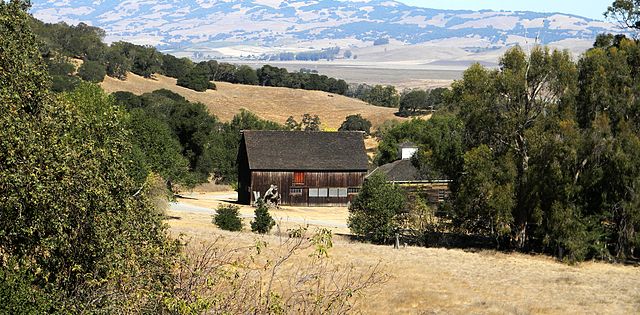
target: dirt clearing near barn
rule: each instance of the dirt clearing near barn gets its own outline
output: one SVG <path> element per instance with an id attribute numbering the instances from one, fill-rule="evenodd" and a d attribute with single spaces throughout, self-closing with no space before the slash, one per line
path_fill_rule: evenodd
<path id="1" fill-rule="evenodd" d="M 378 246 L 355 242 L 344 236 L 335 235 L 333 247 L 329 252 L 330 259 L 338 266 L 352 266 L 363 272 L 379 263 L 389 278 L 386 282 L 365 292 L 355 306 L 355 310 L 367 314 L 589 314 L 636 314 L 640 312 L 640 268 L 634 266 L 616 265 L 597 262 L 586 262 L 576 266 L 568 266 L 548 257 L 490 251 L 467 251 L 456 249 L 409 247 L 396 250 L 389 246 Z M 233 233 L 219 230 L 211 222 L 211 215 L 219 203 L 235 202 L 234 192 L 187 194 L 188 199 L 178 199 L 182 208 L 174 205 L 167 213 L 170 218 L 168 222 L 174 235 L 182 233 L 194 243 L 208 242 L 221 235 L 226 246 L 250 245 L 261 239 L 274 246 L 281 240 L 275 229 L 270 236 L 259 236 L 248 231 L 248 226 L 253 209 L 244 205 L 240 211 L 244 218 L 245 232 Z M 287 207 L 271 211 L 275 218 L 289 218 L 280 221 L 282 234 L 286 235 L 286 230 L 309 223 L 309 231 L 322 227 L 328 228 L 339 234 L 347 232 L 346 223 L 348 212 L 346 208 L 305 208 Z M 293 258 L 288 268 L 292 268 L 297 263 L 304 263 L 308 255 Z"/>

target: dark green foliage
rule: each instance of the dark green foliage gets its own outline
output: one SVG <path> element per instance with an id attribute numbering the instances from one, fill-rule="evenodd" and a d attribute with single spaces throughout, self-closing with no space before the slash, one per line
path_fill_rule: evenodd
<path id="1" fill-rule="evenodd" d="M 15 264 L 10 264 L 9 267 L 0 267 L 0 314 L 50 314 L 61 307 L 56 302 L 57 298 L 41 289 L 35 288 L 32 284 L 35 279 L 27 273 L 21 270 L 16 268 Z"/>
<path id="2" fill-rule="evenodd" d="M 38 113 L 45 102 L 50 102 L 51 96 L 48 92 L 49 84 L 47 77 L 47 68 L 43 62 L 36 46 L 36 37 L 31 31 L 27 20 L 27 16 L 18 3 L 9 3 L 0 2 L 0 46 L 2 50 L 0 57 L 0 90 L 1 110 L 6 111 L 23 111 L 28 114 Z M 1 115 L 3 119 L 7 115 Z"/>
<path id="3" fill-rule="evenodd" d="M 347 93 L 348 89 L 348 84 L 343 80 L 337 80 L 333 78 L 327 78 L 327 90 L 325 91 L 332 93 L 341 95 L 345 95 Z"/>
<path id="4" fill-rule="evenodd" d="M 381 165 L 394 161 L 398 159 L 398 145 L 404 142 L 412 142 L 418 145 L 419 151 L 415 159 L 424 178 L 441 179 L 445 178 L 456 179 L 462 170 L 462 156 L 464 152 L 463 138 L 464 134 L 464 127 L 462 121 L 451 115 L 445 115 L 437 115 L 429 120 L 415 119 L 393 126 L 377 135 L 381 139 L 375 159 L 376 164 Z"/>
<path id="5" fill-rule="evenodd" d="M 150 94 L 146 94 L 143 96 L 149 96 L 149 95 L 161 98 L 165 98 L 178 102 L 188 102 L 186 98 L 179 94 L 170 90 L 166 89 L 162 88 L 164 89 L 155 90 Z M 153 105 L 149 103 L 149 99 L 145 99 L 147 102 L 146 106 L 147 105 Z"/>
<path id="6" fill-rule="evenodd" d="M 187 75 L 194 67 L 193 62 L 187 58 L 177 58 L 172 55 L 168 54 L 164 54 L 162 57 L 162 73 L 167 76 L 174 78 L 180 78 Z"/>
<path id="7" fill-rule="evenodd" d="M 53 58 L 51 59 L 45 60 L 50 75 L 72 75 L 76 68 L 73 64 L 69 63 L 66 59 L 62 58 Z"/>
<path id="8" fill-rule="evenodd" d="M 426 109 L 428 96 L 427 92 L 423 90 L 413 90 L 407 93 L 403 93 L 400 99 L 400 105 L 399 110 L 401 115 L 407 116 L 411 114 L 414 114 L 419 111 Z"/>
<path id="9" fill-rule="evenodd" d="M 256 233 L 263 234 L 267 234 L 272 229 L 275 224 L 275 222 L 268 210 L 268 208 L 264 201 L 260 199 L 257 203 L 257 207 L 254 212 L 255 213 L 255 217 L 251 224 L 251 230 Z"/>
<path id="10" fill-rule="evenodd" d="M 289 73 L 285 68 L 280 68 L 266 65 L 256 71 L 258 79 L 258 84 L 263 86 L 286 87 L 291 88 L 311 90 L 318 90 L 343 95 L 347 94 L 348 88 L 348 84 L 343 80 L 339 80 L 314 73 L 310 73 L 306 71 L 294 72 Z"/>
<path id="11" fill-rule="evenodd" d="M 214 165 L 213 158 L 210 154 L 210 141 L 218 129 L 219 123 L 216 117 L 211 115 L 203 104 L 199 103 L 192 103 L 185 100 L 180 96 L 172 92 L 164 90 L 154 92 L 142 95 L 143 106 L 148 114 L 156 117 L 168 125 L 170 129 L 182 147 L 182 154 L 189 162 L 189 168 L 198 182 L 202 182 L 207 181 L 210 174 L 214 172 Z"/>
<path id="12" fill-rule="evenodd" d="M 260 119 L 256 115 L 243 110 L 227 123 L 220 123 L 215 116 L 210 115 L 203 104 L 189 102 L 179 94 L 165 89 L 155 91 L 138 96 L 128 92 L 117 92 L 113 94 L 115 100 L 129 110 L 133 119 L 134 141 L 139 152 L 137 159 L 146 165 L 142 173 L 150 171 L 161 174 L 165 179 L 188 185 L 209 180 L 212 176 L 217 181 L 225 183 L 235 183 L 237 175 L 236 156 L 240 140 L 240 131 L 245 130 L 281 130 L 285 128 L 273 122 Z M 185 168 L 182 162 L 185 158 L 188 162 Z"/>
<path id="13" fill-rule="evenodd" d="M 258 83 L 258 77 L 255 70 L 249 66 L 243 65 L 237 68 L 234 76 L 235 78 L 234 82 L 236 83 L 250 85 L 257 85 Z"/>
<path id="14" fill-rule="evenodd" d="M 351 115 L 347 116 L 344 122 L 340 125 L 339 131 L 362 131 L 369 135 L 371 127 L 371 122 L 363 117 L 359 114 L 356 115 Z"/>
<path id="15" fill-rule="evenodd" d="M 86 60 L 98 61 L 104 58 L 104 54 L 107 46 L 102 41 L 105 35 L 105 30 L 82 23 L 75 26 L 70 26 L 65 23 L 49 24 L 30 18 L 30 23 L 32 28 L 37 35 L 43 47 L 41 49 L 45 54 L 45 56 L 53 55 L 57 52 L 61 53 L 65 56 Z"/>
<path id="16" fill-rule="evenodd" d="M 127 53 L 132 57 L 133 62 L 131 67 L 131 71 L 136 74 L 140 75 L 146 78 L 150 78 L 152 74 L 157 73 L 161 71 L 162 59 L 162 54 L 153 47 L 149 46 L 140 46 L 134 45 L 132 50 Z"/>
<path id="17" fill-rule="evenodd" d="M 107 50 L 105 54 L 105 62 L 107 75 L 122 80 L 126 79 L 127 72 L 131 70 L 132 65 L 132 61 L 130 57 L 126 55 L 128 46 L 127 43 L 121 42 L 116 42 L 111 45 Z"/>
<path id="18" fill-rule="evenodd" d="M 448 106 L 462 123 L 464 136 L 454 138 L 457 145 L 434 150 L 430 155 L 422 147 L 418 159 L 419 165 L 430 165 L 454 180 L 452 218 L 454 225 L 468 232 L 492 236 L 500 246 L 546 251 L 568 261 L 579 261 L 590 257 L 626 259 L 632 257 L 639 244 L 640 215 L 636 190 L 640 173 L 640 164 L 637 159 L 640 149 L 637 99 L 640 83 L 640 49 L 637 42 L 620 36 L 603 35 L 598 37 L 594 46 L 576 63 L 565 53 L 536 47 L 529 56 L 518 48 L 512 49 L 502 58 L 500 70 L 489 70 L 475 64 L 464 73 L 464 78 L 454 84 L 451 93 L 444 93 Z M 384 136 L 379 161 L 392 153 Z M 411 132 L 399 133 L 392 128 L 386 135 L 394 139 Z M 443 144 L 451 141 L 444 128 L 440 136 Z M 429 138 L 413 137 L 413 141 L 422 145 Z M 417 134 L 425 134 L 426 130 L 414 129 Z M 426 148 L 435 147 L 432 142 Z M 458 162 L 441 163 L 446 160 Z"/>
<path id="19" fill-rule="evenodd" d="M 501 160 L 495 158 L 489 147 L 482 145 L 467 152 L 464 156 L 464 173 L 456 202 L 455 224 L 473 233 L 488 234 L 499 240 L 510 233 L 513 219 L 511 211 L 515 204 L 515 195 L 513 182 L 516 175 L 513 166 L 513 161 L 506 157 Z"/>
<path id="20" fill-rule="evenodd" d="M 216 213 L 213 218 L 213 223 L 219 228 L 224 230 L 233 231 L 242 231 L 242 222 L 239 211 L 239 206 L 233 205 L 225 205 L 221 204 L 216 208 Z"/>
<path id="21" fill-rule="evenodd" d="M 81 81 L 79 78 L 73 75 L 76 69 L 74 65 L 69 62 L 67 58 L 62 58 L 58 57 L 56 58 L 46 59 L 45 62 L 46 62 L 49 74 L 52 80 L 52 85 L 51 90 L 54 92 L 66 92 L 74 90 L 78 86 Z"/>
<path id="22" fill-rule="evenodd" d="M 605 17 L 612 19 L 617 21 L 622 28 L 626 28 L 640 30 L 640 2 L 636 0 L 615 0 L 608 8 L 605 13 Z"/>
<path id="23" fill-rule="evenodd" d="M 119 91 L 111 94 L 114 98 L 117 103 L 121 105 L 126 109 L 129 110 L 142 107 L 142 98 L 130 92 L 123 91 Z"/>
<path id="24" fill-rule="evenodd" d="M 365 92 L 361 99 L 373 105 L 379 106 L 396 108 L 399 107 L 400 96 L 398 94 L 394 86 L 387 86 L 377 85 Z"/>
<path id="25" fill-rule="evenodd" d="M 189 184 L 190 182 L 188 171 L 189 167 L 187 159 L 181 155 L 182 151 L 180 144 L 173 134 L 168 125 L 156 117 L 150 116 L 142 109 L 137 108 L 130 111 L 130 128 L 132 132 L 132 143 L 139 149 L 142 154 L 143 160 L 148 170 L 160 175 L 165 181 Z"/>
<path id="26" fill-rule="evenodd" d="M 283 68 L 274 67 L 269 65 L 266 65 L 261 68 L 257 70 L 257 75 L 259 80 L 259 84 L 263 86 L 284 87 L 286 86 L 289 74 L 287 70 Z"/>
<path id="27" fill-rule="evenodd" d="M 400 107 L 399 111 L 400 115 L 405 116 L 423 114 L 428 110 L 432 112 L 442 107 L 445 100 L 445 95 L 449 89 L 443 88 L 437 88 L 429 91 L 417 90 L 412 90 L 401 95 L 400 102 Z"/>
<path id="28" fill-rule="evenodd" d="M 427 100 L 427 109 L 436 110 L 437 110 L 444 106 L 445 104 L 446 97 L 449 90 L 446 88 L 436 88 L 429 91 L 429 96 Z"/>
<path id="29" fill-rule="evenodd" d="M 78 74 L 83 80 L 94 83 L 98 83 L 103 81 L 106 74 L 105 66 L 101 63 L 96 61 L 86 61 L 78 68 Z"/>
<path id="30" fill-rule="evenodd" d="M 81 83 L 81 79 L 75 76 L 67 75 L 52 75 L 51 77 L 52 83 L 51 90 L 54 92 L 68 92 L 73 90 Z"/>
<path id="31" fill-rule="evenodd" d="M 196 70 L 192 70 L 185 75 L 181 77 L 179 77 L 177 81 L 177 85 L 185 87 L 199 92 L 203 92 L 207 90 L 207 89 L 211 89 L 215 90 L 217 88 L 213 82 L 210 82 L 208 76 L 205 74 L 200 73 Z"/>
<path id="32" fill-rule="evenodd" d="M 405 211 L 406 199 L 403 189 L 387 182 L 383 174 L 379 173 L 375 173 L 367 178 L 360 192 L 349 208 L 349 212 L 348 225 L 352 233 L 365 238 L 367 240 L 379 244 L 388 243 L 401 226 L 400 217 Z"/>
<path id="33" fill-rule="evenodd" d="M 137 45 L 125 42 L 115 42 L 107 49 L 105 49 L 105 64 L 107 75 L 121 79 L 126 78 L 126 72 L 129 71 L 149 79 L 155 73 L 160 73 L 162 70 L 163 54 L 157 51 L 154 47 Z"/>
<path id="34" fill-rule="evenodd" d="M 36 308 L 54 294 L 64 300 L 64 313 L 92 312 L 101 313 L 160 312 L 165 291 L 170 279 L 176 246 L 168 241 L 162 213 L 156 208 L 153 188 L 158 186 L 151 179 L 143 190 L 136 186 L 130 175 L 130 164 L 124 157 L 131 151 L 125 113 L 110 100 L 99 87 L 83 84 L 74 92 L 57 98 L 50 94 L 47 72 L 27 23 L 29 17 L 14 3 L 0 3 L 0 47 L 4 47 L 0 59 L 0 105 L 0 211 L 0 262 L 4 279 L 2 291 L 8 286 L 20 294 L 15 298 L 32 300 Z M 33 294 L 26 294 L 26 286 L 32 286 Z M 8 267 L 14 274 L 6 274 Z M 48 309 L 43 313 L 56 312 Z"/>

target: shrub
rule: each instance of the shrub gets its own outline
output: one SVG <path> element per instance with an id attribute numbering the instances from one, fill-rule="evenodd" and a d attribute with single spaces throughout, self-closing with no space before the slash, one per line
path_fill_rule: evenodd
<path id="1" fill-rule="evenodd" d="M 366 180 L 360 192 L 349 208 L 349 212 L 348 225 L 352 233 L 365 238 L 366 240 L 379 244 L 388 242 L 398 230 L 401 226 L 401 216 L 404 212 L 406 200 L 404 193 L 398 186 L 388 183 L 383 175 L 379 173 L 375 173 Z"/>
<path id="2" fill-rule="evenodd" d="M 253 85 L 257 85 L 258 83 L 258 77 L 256 71 L 250 67 L 245 65 L 243 65 L 238 68 L 235 73 L 235 82 L 240 84 Z"/>
<path id="3" fill-rule="evenodd" d="M 142 98 L 130 92 L 124 91 L 118 91 L 111 94 L 117 103 L 124 106 L 128 111 L 135 108 L 139 108 L 143 107 Z"/>
<path id="4" fill-rule="evenodd" d="M 53 76 L 58 75 L 70 75 L 77 69 L 74 65 L 68 62 L 64 59 L 52 59 L 44 61 L 46 62 L 49 74 Z"/>
<path id="5" fill-rule="evenodd" d="M 220 204 L 216 210 L 217 214 L 213 216 L 213 223 L 219 228 L 224 230 L 233 231 L 242 231 L 242 223 L 241 219 L 239 215 L 239 207 L 235 205 L 226 205 Z"/>
<path id="6" fill-rule="evenodd" d="M 258 200 L 257 207 L 255 211 L 255 219 L 251 223 L 251 227 L 252 231 L 257 233 L 264 234 L 268 233 L 272 229 L 275 224 L 275 222 L 271 215 L 269 214 L 267 206 L 263 200 Z"/>
<path id="7" fill-rule="evenodd" d="M 43 314 L 52 312 L 59 306 L 55 305 L 56 297 L 46 293 L 42 290 L 33 286 L 32 283 L 35 280 L 30 275 L 19 268 L 17 270 L 14 263 L 10 263 L 10 266 L 0 268 L 0 314 Z"/>
<path id="8" fill-rule="evenodd" d="M 53 75 L 51 78 L 51 90 L 54 92 L 68 92 L 73 90 L 81 83 L 80 79 L 74 76 L 66 75 Z"/>
<path id="9" fill-rule="evenodd" d="M 194 66 L 192 62 L 187 58 L 178 58 L 174 56 L 169 54 L 162 55 L 162 62 L 161 69 L 164 75 L 175 78 L 179 78 L 186 75 Z"/>
<path id="10" fill-rule="evenodd" d="M 94 83 L 98 83 L 103 81 L 106 74 L 106 70 L 104 65 L 99 62 L 95 61 L 85 61 L 78 70 L 78 74 L 83 80 Z"/>
<path id="11" fill-rule="evenodd" d="M 190 71 L 187 75 L 180 77 L 177 81 L 177 85 L 191 89 L 199 92 L 203 92 L 209 89 L 215 90 L 216 88 L 215 84 L 209 81 L 209 79 L 206 74 L 197 73 L 196 71 Z"/>
<path id="12" fill-rule="evenodd" d="M 342 124 L 338 130 L 341 131 L 362 131 L 369 135 L 372 124 L 370 121 L 364 118 L 359 114 L 355 115 L 351 115 L 347 116 L 345 120 Z"/>

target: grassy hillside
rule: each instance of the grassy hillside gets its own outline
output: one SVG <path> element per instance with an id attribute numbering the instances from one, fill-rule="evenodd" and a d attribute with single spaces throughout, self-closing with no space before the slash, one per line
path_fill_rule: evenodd
<path id="1" fill-rule="evenodd" d="M 355 312 L 367 314 L 562 314 L 570 313 L 585 314 L 637 314 L 640 309 L 640 289 L 637 285 L 640 277 L 637 267 L 594 262 L 587 262 L 574 266 L 569 266 L 549 257 L 481 250 L 468 251 L 457 249 L 411 247 L 395 250 L 390 246 L 379 246 L 354 242 L 345 237 L 335 236 L 334 245 L 329 254 L 331 262 L 337 266 L 356 266 L 356 271 L 361 271 L 380 262 L 384 272 L 390 276 L 389 281 L 370 290 L 356 303 Z M 219 230 L 212 224 L 210 215 L 218 204 L 235 201 L 235 194 L 231 192 L 215 194 L 196 194 L 180 201 L 188 206 L 193 205 L 194 209 L 173 209 L 169 211 L 171 231 L 176 235 L 183 233 L 192 240 L 192 244 L 205 243 L 222 236 L 219 246 L 235 247 L 250 246 L 256 242 L 256 235 L 248 232 L 234 233 Z M 314 208 L 284 207 L 270 210 L 279 223 L 282 231 L 309 223 L 311 232 L 317 227 L 329 228 L 335 233 L 348 233 L 346 226 L 348 211 L 340 207 Z M 308 260 L 308 253 L 296 256 L 283 268 L 282 273 L 286 274 Z M 253 213 L 253 208 L 244 205 L 239 211 L 245 216 L 245 231 L 250 220 L 246 217 Z M 275 247 L 281 239 L 274 234 L 261 238 Z"/>
<path id="2" fill-rule="evenodd" d="M 123 81 L 109 77 L 105 77 L 105 81 L 100 85 L 108 92 L 127 91 L 137 94 L 141 94 L 164 88 L 176 92 L 193 102 L 200 102 L 206 105 L 211 113 L 225 121 L 229 120 L 242 109 L 247 109 L 262 118 L 283 124 L 290 115 L 299 120 L 304 113 L 317 114 L 324 125 L 330 128 L 338 128 L 347 115 L 360 114 L 371 121 L 374 128 L 389 119 L 402 119 L 395 116 L 396 109 L 373 106 L 359 100 L 325 92 L 296 89 L 244 85 L 216 82 L 217 91 L 209 90 L 205 92 L 198 92 L 185 88 L 176 85 L 176 79 L 160 75 L 156 75 L 154 79 L 147 79 L 129 72 L 127 80 Z"/>

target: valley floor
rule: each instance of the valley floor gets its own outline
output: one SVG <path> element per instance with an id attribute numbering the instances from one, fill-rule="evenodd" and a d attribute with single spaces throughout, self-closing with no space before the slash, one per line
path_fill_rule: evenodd
<path id="1" fill-rule="evenodd" d="M 340 234 L 347 233 L 346 220 L 348 213 L 345 208 L 300 208 L 286 207 L 272 212 L 279 222 L 281 230 L 307 224 L 331 229 L 339 235 L 334 236 L 334 246 L 329 253 L 331 260 L 339 265 L 351 265 L 362 270 L 379 263 L 390 277 L 388 281 L 365 293 L 356 306 L 357 311 L 367 314 L 584 314 L 639 314 L 640 309 L 640 267 L 608 264 L 597 262 L 586 262 L 576 266 L 570 266 L 560 263 L 549 257 L 490 251 L 467 251 L 454 249 L 411 247 L 395 250 L 389 246 L 378 246 L 354 242 Z M 231 233 L 217 229 L 211 222 L 211 216 L 218 204 L 234 202 L 236 195 L 232 192 L 187 194 L 188 199 L 182 198 L 168 210 L 169 222 L 173 234 L 183 233 L 186 237 L 199 242 L 206 242 L 220 236 L 230 244 L 251 244 L 259 237 L 251 232 Z M 245 231 L 253 211 L 251 207 L 243 206 L 240 211 L 245 221 Z M 263 237 L 268 243 L 278 243 L 279 236 L 272 235 Z"/>

